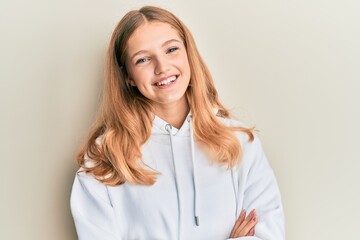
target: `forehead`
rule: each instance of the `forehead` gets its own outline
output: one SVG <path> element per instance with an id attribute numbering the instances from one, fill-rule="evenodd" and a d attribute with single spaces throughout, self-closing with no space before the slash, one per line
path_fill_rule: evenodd
<path id="1" fill-rule="evenodd" d="M 161 45 L 168 40 L 173 39 L 178 40 L 182 42 L 182 40 L 179 35 L 177 30 L 173 28 L 170 24 L 156 21 L 151 21 L 153 22 L 148 22 L 144 24 L 137 28 L 128 40 L 127 47 L 129 55 L 137 51 L 142 50 L 150 50 L 150 49 Z"/>

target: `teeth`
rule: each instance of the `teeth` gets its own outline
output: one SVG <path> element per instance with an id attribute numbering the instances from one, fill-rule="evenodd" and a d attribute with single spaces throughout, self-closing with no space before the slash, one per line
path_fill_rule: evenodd
<path id="1" fill-rule="evenodd" d="M 157 86 L 161 86 L 166 85 L 176 80 L 176 76 L 172 76 L 160 82 L 156 83 Z"/>

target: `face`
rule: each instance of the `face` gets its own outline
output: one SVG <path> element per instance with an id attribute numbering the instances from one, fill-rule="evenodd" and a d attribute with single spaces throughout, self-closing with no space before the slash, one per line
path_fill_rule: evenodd
<path id="1" fill-rule="evenodd" d="M 184 44 L 177 31 L 168 24 L 160 22 L 148 22 L 137 29 L 128 40 L 127 45 L 127 57 L 126 61 L 127 69 L 131 85 L 138 88 L 145 97 L 150 100 L 155 109 L 170 107 L 180 107 L 180 105 L 187 104 L 185 94 L 187 88 L 190 80 L 190 68 L 186 50 Z"/>

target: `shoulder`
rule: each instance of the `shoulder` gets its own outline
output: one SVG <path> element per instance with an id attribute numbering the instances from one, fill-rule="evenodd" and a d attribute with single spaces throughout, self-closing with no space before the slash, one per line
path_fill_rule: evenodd
<path id="1" fill-rule="evenodd" d="M 100 181 L 92 174 L 87 172 L 88 169 L 93 169 L 96 165 L 96 161 L 89 156 L 89 152 L 84 153 L 84 161 L 82 166 L 77 170 L 73 186 L 73 192 L 81 192 L 84 194 L 97 198 L 102 199 L 107 202 L 108 202 L 107 196 L 108 192 L 107 186 Z M 95 139 L 95 146 L 99 149 L 102 145 L 103 136 L 100 136 Z"/>
<path id="2" fill-rule="evenodd" d="M 73 201 L 86 198 L 91 202 L 95 201 L 99 201 L 104 203 L 111 204 L 108 194 L 108 190 L 107 186 L 98 180 L 91 174 L 85 172 L 84 169 L 80 168 L 77 172 L 75 178 L 72 190 L 72 199 Z"/>

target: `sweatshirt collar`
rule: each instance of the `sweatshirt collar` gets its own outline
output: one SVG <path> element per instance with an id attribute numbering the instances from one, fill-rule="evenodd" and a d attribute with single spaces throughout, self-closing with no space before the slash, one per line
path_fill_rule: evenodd
<path id="1" fill-rule="evenodd" d="M 158 116 L 155 115 L 153 122 L 152 134 L 159 135 L 166 135 L 170 133 L 166 130 L 166 126 L 170 124 Z M 190 124 L 191 112 L 189 112 L 182 125 L 179 129 L 172 126 L 171 130 L 171 134 L 174 136 L 190 136 L 190 130 L 189 132 L 190 126 Z"/>

